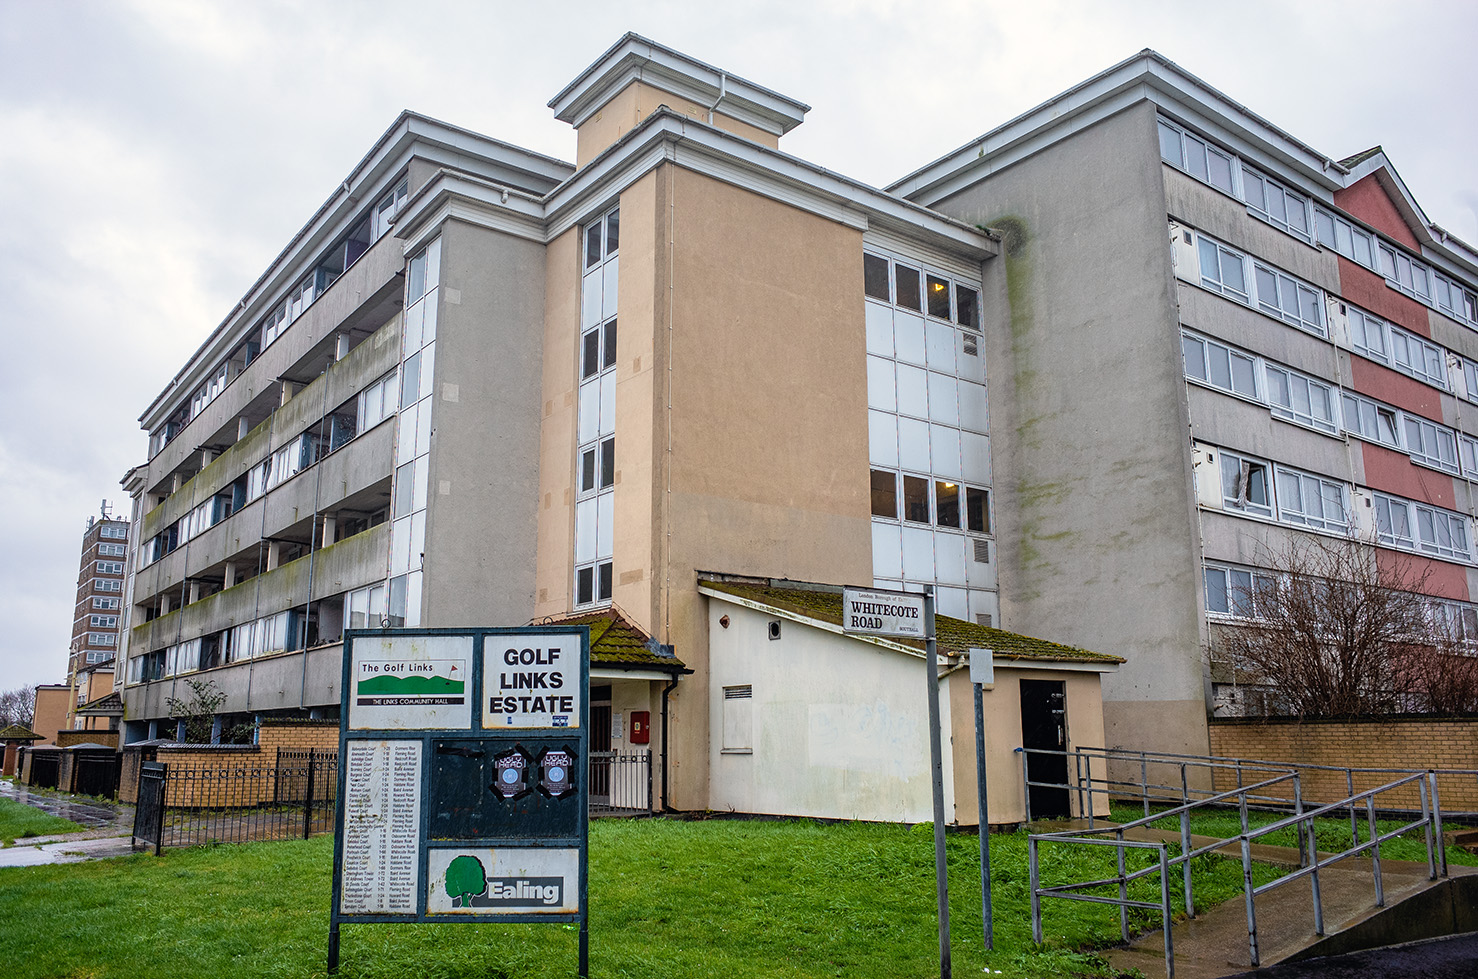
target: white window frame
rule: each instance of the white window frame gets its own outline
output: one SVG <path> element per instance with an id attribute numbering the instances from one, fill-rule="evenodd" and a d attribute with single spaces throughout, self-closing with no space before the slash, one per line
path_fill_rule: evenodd
<path id="1" fill-rule="evenodd" d="M 1220 489 L 1223 509 L 1273 520 L 1276 511 L 1276 497 L 1273 478 L 1274 466 L 1269 461 L 1222 449 L 1221 454 L 1221 485 Z M 1250 499 L 1248 491 L 1252 484 L 1253 473 L 1260 470 L 1262 474 L 1263 493 L 1266 503 L 1255 502 Z M 1229 466 L 1236 467 L 1237 477 L 1229 476 Z M 1245 477 L 1241 474 L 1245 464 L 1247 471 Z"/>
<path id="2" fill-rule="evenodd" d="M 1326 434 L 1337 435 L 1340 429 L 1339 415 L 1340 407 L 1339 391 L 1334 386 L 1291 369 L 1264 362 L 1267 396 L 1267 401 L 1273 416 L 1309 427 Z M 1281 387 L 1289 393 L 1287 402 L 1279 400 L 1278 393 L 1280 385 L 1277 379 L 1281 379 Z M 1321 395 L 1327 411 L 1321 416 L 1315 409 Z"/>
<path id="3" fill-rule="evenodd" d="M 1303 526 L 1317 530 L 1344 532 L 1348 529 L 1350 516 L 1348 487 L 1345 483 L 1278 464 L 1274 464 L 1274 492 L 1279 522 Z M 1297 487 L 1299 497 L 1295 503 L 1287 489 L 1290 483 Z M 1338 509 L 1337 516 L 1330 513 L 1331 505 Z M 1330 494 L 1337 496 L 1337 502 L 1331 503 Z"/>
<path id="4" fill-rule="evenodd" d="M 1417 415 L 1401 412 L 1402 430 L 1408 453 L 1413 462 L 1458 475 L 1462 472 L 1457 450 L 1457 433 L 1446 426 Z"/>
<path id="5" fill-rule="evenodd" d="M 1401 435 L 1400 412 L 1392 407 L 1346 390 L 1341 392 L 1342 400 L 1342 421 L 1344 430 L 1363 439 L 1400 451 L 1404 450 Z M 1389 422 L 1389 431 L 1382 429 L 1382 418 Z"/>
<path id="6" fill-rule="evenodd" d="M 1182 329 L 1182 353 L 1186 376 L 1192 380 L 1230 394 L 1263 403 L 1258 377 L 1258 358 L 1220 342 Z M 1199 346 L 1201 360 L 1198 374 L 1192 371 L 1191 355 L 1187 348 L 1187 343 Z M 1245 365 L 1245 377 L 1251 386 L 1251 391 L 1239 389 L 1236 366 Z M 1225 359 L 1227 383 L 1223 385 L 1214 375 L 1214 368 Z"/>

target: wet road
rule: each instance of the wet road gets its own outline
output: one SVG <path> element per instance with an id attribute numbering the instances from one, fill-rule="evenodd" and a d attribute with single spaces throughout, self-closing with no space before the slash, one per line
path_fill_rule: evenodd
<path id="1" fill-rule="evenodd" d="M 29 866 L 122 856 L 132 852 L 131 841 L 133 806 L 32 791 L 28 787 L 0 780 L 0 797 L 11 799 L 74 822 L 84 827 L 84 831 L 40 837 L 32 840 L 18 840 L 14 846 L 0 849 L 0 867 Z"/>
<path id="2" fill-rule="evenodd" d="M 70 820 L 90 830 L 111 827 L 120 822 L 124 809 L 129 809 L 131 820 L 131 807 L 121 807 L 115 804 L 91 800 L 83 801 L 72 798 L 49 794 L 33 793 L 28 787 L 10 782 L 0 782 L 0 796 L 37 808 L 49 814 Z M 122 827 L 126 831 L 132 827 Z"/>
<path id="3" fill-rule="evenodd" d="M 1224 979 L 1471 979 L 1478 974 L 1478 932 L 1451 937 L 1293 963 L 1284 963 L 1227 977 Z"/>

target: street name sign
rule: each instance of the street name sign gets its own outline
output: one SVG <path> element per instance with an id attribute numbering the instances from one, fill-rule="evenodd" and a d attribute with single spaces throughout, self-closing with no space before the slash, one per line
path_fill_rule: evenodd
<path id="1" fill-rule="evenodd" d="M 843 588 L 843 631 L 848 633 L 922 639 L 926 637 L 925 596 L 920 594 Z"/>

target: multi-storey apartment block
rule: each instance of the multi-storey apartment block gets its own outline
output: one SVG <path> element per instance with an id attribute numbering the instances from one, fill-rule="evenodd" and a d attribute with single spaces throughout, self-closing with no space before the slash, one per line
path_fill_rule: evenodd
<path id="1" fill-rule="evenodd" d="M 1363 532 L 1370 544 L 1435 562 L 1444 600 L 1466 617 L 1474 559 L 1467 479 L 1478 444 L 1465 435 L 1478 393 L 1474 253 L 1426 221 L 1382 154 L 1330 161 L 1150 51 L 1113 68 L 882 191 L 782 152 L 808 106 L 655 43 L 628 34 L 549 103 L 579 134 L 574 166 L 408 112 L 399 118 L 143 415 L 151 457 L 125 478 L 136 505 L 123 694 L 130 738 L 158 732 L 184 679 L 207 675 L 243 717 L 335 709 L 343 628 L 499 624 L 574 617 L 647 640 L 591 668 L 606 711 L 650 714 L 675 807 L 707 807 L 723 698 L 749 682 L 709 676 L 711 575 L 936 589 L 941 614 L 1124 655 L 1129 661 L 1103 684 L 1108 743 L 1205 752 L 1211 629 L 1238 616 L 1236 576 L 1254 574 L 1258 546 L 1288 534 Z"/>
<path id="2" fill-rule="evenodd" d="M 1379 147 L 1343 161 L 1328 158 L 1150 50 L 1144 51 L 920 170 L 889 189 L 936 210 L 1003 230 L 1006 259 L 987 266 L 986 302 L 1009 306 L 1009 321 L 986 331 L 1000 546 L 1001 606 L 1007 627 L 1125 654 L 1129 663 L 1103 684 L 1110 744 L 1204 753 L 1209 708 L 1238 709 L 1225 666 L 1210 659 L 1218 629 L 1253 619 L 1258 567 L 1302 535 L 1355 536 L 1383 561 L 1410 560 L 1431 594 L 1434 616 L 1478 639 L 1478 551 L 1474 551 L 1474 480 L 1478 480 L 1478 253 L 1430 221 Z"/>
<path id="3" fill-rule="evenodd" d="M 121 627 L 124 616 L 125 569 L 129 539 L 129 522 L 111 517 L 105 505 L 101 519 L 90 518 L 82 543 L 66 684 L 70 692 L 65 728 L 109 727 L 108 718 L 77 717 L 76 709 L 111 691 L 114 664 L 119 652 Z"/>

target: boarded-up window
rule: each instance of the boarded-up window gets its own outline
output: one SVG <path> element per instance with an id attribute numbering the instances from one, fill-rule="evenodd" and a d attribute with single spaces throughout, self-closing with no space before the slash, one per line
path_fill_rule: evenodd
<path id="1" fill-rule="evenodd" d="M 723 753 L 747 754 L 752 752 L 752 687 L 748 685 L 724 687 L 723 708 Z"/>

